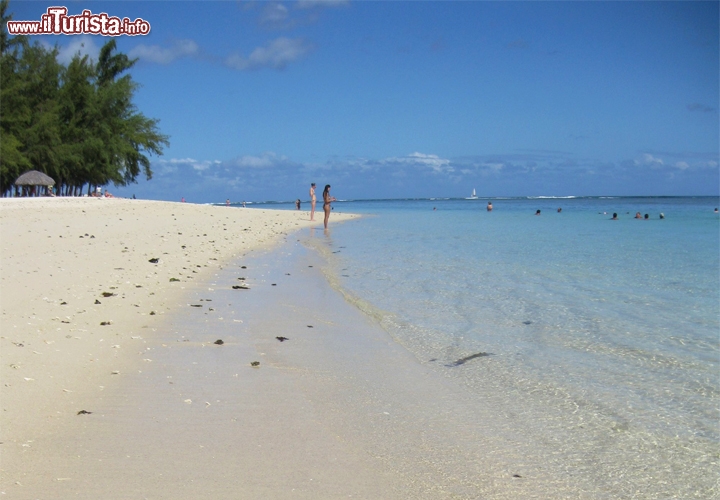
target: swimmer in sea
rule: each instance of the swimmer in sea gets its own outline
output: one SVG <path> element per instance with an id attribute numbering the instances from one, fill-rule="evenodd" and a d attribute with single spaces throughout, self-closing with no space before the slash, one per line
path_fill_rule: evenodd
<path id="1" fill-rule="evenodd" d="M 613 218 L 612 216 L 611 220 L 619 220 L 617 214 L 618 213 L 613 213 Z"/>
<path id="2" fill-rule="evenodd" d="M 493 206 L 491 201 L 488 201 L 487 208 L 487 210 L 488 212 L 493 210 Z"/>
<path id="3" fill-rule="evenodd" d="M 330 195 L 330 191 L 331 185 L 326 185 L 323 192 L 323 199 L 324 205 L 323 203 L 324 217 L 324 226 L 327 230 L 329 217 L 331 209 L 331 202 L 337 199 L 331 196 Z"/>
<path id="4" fill-rule="evenodd" d="M 541 210 L 538 209 L 535 214 L 536 216 L 540 216 L 541 214 Z"/>

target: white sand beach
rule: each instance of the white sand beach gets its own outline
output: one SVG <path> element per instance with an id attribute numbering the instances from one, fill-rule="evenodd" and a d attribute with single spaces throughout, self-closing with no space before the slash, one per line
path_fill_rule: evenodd
<path id="1" fill-rule="evenodd" d="M 167 315 L 183 305 L 188 290 L 234 258 L 276 244 L 298 228 L 316 226 L 322 222 L 310 222 L 308 212 L 234 208 L 135 200 L 83 198 L 17 198 L 0 200 L 0 304 L 2 308 L 0 331 L 2 426 L 2 472 L 5 485 L 16 483 L 20 470 L 12 470 L 19 456 L 38 453 L 41 440 L 57 433 L 57 423 L 81 410 L 98 392 L 117 384 L 124 372 L 135 369 L 130 342 L 151 337 Z M 333 223 L 352 216 L 333 213 Z"/>
<path id="2" fill-rule="evenodd" d="M 150 498 L 154 499 L 321 498 L 550 498 L 586 498 L 571 485 L 531 466 L 506 437 L 487 434 L 472 394 L 448 383 L 389 337 L 373 320 L 345 301 L 324 279 L 322 257 L 297 241 L 302 238 L 330 241 L 317 222 L 309 223 L 307 212 L 258 210 L 132 200 L 0 200 L 1 269 L 0 373 L 2 380 L 1 492 L 9 498 Z M 333 213 L 331 225 L 354 216 Z"/>

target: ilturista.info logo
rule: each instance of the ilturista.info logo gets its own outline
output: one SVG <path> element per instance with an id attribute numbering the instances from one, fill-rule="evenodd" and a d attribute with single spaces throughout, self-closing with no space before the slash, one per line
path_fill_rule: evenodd
<path id="1" fill-rule="evenodd" d="M 49 7 L 41 17 L 41 21 L 7 21 L 7 30 L 10 35 L 77 35 L 84 34 L 110 36 L 120 36 L 124 35 L 133 36 L 150 34 L 150 23 L 139 17 L 133 21 L 126 17 L 122 19 L 105 13 L 95 14 L 86 9 L 79 15 L 68 15 L 67 7 Z"/>

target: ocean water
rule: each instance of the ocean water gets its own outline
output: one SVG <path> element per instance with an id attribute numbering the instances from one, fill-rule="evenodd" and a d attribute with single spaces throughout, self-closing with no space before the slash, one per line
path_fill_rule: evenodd
<path id="1" fill-rule="evenodd" d="M 388 200 L 335 203 L 335 210 L 366 214 L 361 220 L 332 226 L 328 234 L 319 231 L 305 241 L 326 255 L 328 279 L 362 310 L 375 317 L 394 339 L 443 376 L 472 390 L 487 432 L 503 435 L 523 449 L 528 462 L 566 476 L 596 498 L 708 498 L 717 497 L 720 447 L 720 218 L 713 210 L 720 204 L 717 198 L 608 198 L 493 199 L 494 211 L 486 212 L 487 199 Z M 649 220 L 634 220 L 635 212 L 651 216 Z M 618 221 L 609 220 L 613 212 L 618 213 Z"/>

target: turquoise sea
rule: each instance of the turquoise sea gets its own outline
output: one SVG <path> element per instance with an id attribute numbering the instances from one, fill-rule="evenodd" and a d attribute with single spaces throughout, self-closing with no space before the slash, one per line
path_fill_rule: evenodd
<path id="1" fill-rule="evenodd" d="M 319 231 L 305 241 L 327 255 L 329 280 L 353 302 L 378 319 L 388 333 L 440 375 L 471 388 L 486 408 L 487 431 L 510 436 L 527 444 L 527 458 L 567 472 L 590 490 L 630 498 L 707 498 L 720 494 L 717 484 L 720 447 L 720 216 L 713 210 L 720 205 L 717 197 L 666 197 L 652 198 L 596 197 L 592 198 L 492 198 L 493 212 L 486 211 L 487 199 L 378 200 L 337 202 L 334 210 L 367 215 L 358 221 L 334 225 L 326 235 Z M 636 212 L 650 219 L 633 219 Z"/>

